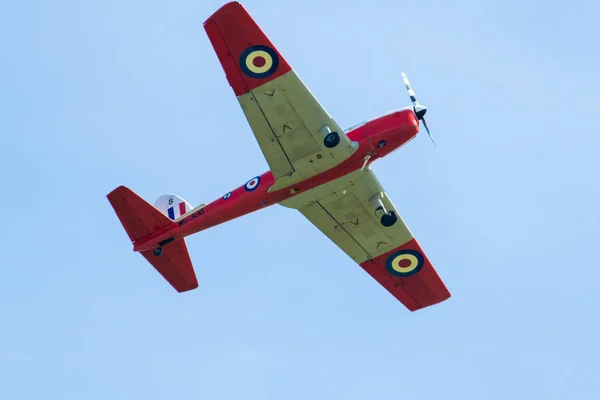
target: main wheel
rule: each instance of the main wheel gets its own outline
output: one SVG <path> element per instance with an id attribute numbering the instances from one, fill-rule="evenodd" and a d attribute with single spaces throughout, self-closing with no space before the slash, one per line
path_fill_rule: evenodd
<path id="1" fill-rule="evenodd" d="M 330 132 L 330 133 L 326 135 L 324 139 L 324 143 L 325 147 L 330 148 L 332 148 L 336 146 L 340 143 L 340 136 L 338 132 Z"/>
<path id="2" fill-rule="evenodd" d="M 397 222 L 398 218 L 395 212 L 396 211 L 390 211 L 386 213 L 381 217 L 381 223 L 384 227 L 388 227 L 392 226 Z"/>
<path id="3" fill-rule="evenodd" d="M 162 249 L 163 248 L 159 247 L 155 249 L 154 250 L 154 255 L 156 256 L 160 256 L 162 253 Z"/>

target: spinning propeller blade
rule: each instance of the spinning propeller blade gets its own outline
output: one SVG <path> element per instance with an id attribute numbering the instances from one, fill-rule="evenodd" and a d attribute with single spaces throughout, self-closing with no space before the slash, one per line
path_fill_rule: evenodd
<path id="1" fill-rule="evenodd" d="M 422 121 L 425 128 L 430 138 L 433 143 L 435 148 L 437 149 L 437 145 L 428 127 L 425 119 L 423 118 L 422 117 Z"/>
<path id="2" fill-rule="evenodd" d="M 413 104 L 413 110 L 418 120 L 423 122 L 423 126 L 424 126 L 435 148 L 437 149 L 436 143 L 429 129 L 424 117 L 427 111 L 427 107 L 420 104 L 417 99 L 415 93 L 410 84 L 405 73 L 402 72 L 403 81 L 408 92 L 410 98 Z"/>

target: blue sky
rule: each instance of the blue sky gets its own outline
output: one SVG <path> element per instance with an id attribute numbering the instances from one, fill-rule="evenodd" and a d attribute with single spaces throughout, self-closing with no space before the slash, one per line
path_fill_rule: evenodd
<path id="1" fill-rule="evenodd" d="M 542 2 L 344 1 L 313 0 L 269 2 L 248 0 L 243 3 L 333 117 L 345 128 L 409 103 L 399 72 L 406 71 L 420 101 L 429 107 L 428 121 L 440 149 L 436 151 L 425 134 L 372 167 L 452 293 L 449 302 L 411 314 L 296 211 L 276 206 L 195 235 L 187 240 L 201 288 L 179 296 L 132 248 L 104 195 L 123 183 L 151 202 L 161 194 L 175 192 L 194 205 L 213 200 L 268 168 L 203 30 L 202 23 L 223 1 L 107 1 L 3 2 L 0 6 L 0 130 L 2 134 L 2 275 L 0 287 L 0 398 L 7 399 L 368 399 L 531 399 L 599 399 L 599 259 L 598 110 L 599 71 L 597 4 L 591 1 Z"/>

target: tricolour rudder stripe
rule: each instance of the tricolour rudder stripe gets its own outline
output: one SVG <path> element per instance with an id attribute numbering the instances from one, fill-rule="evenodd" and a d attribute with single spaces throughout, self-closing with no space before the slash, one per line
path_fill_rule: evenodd
<path id="1" fill-rule="evenodd" d="M 228 81 L 237 97 L 248 92 L 265 83 L 277 78 L 290 71 L 291 67 L 241 4 L 237 2 L 230 2 L 221 7 L 205 21 L 204 27 L 227 77 Z"/>

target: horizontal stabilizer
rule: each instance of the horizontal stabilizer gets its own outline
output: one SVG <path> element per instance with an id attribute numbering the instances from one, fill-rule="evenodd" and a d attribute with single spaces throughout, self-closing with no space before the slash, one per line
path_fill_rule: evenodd
<path id="1" fill-rule="evenodd" d="M 178 239 L 162 248 L 162 252 L 159 256 L 155 255 L 153 250 L 142 251 L 141 253 L 165 279 L 179 292 L 184 292 L 198 288 L 198 283 L 188 251 L 184 239 Z"/>
<path id="2" fill-rule="evenodd" d="M 107 197 L 130 239 L 133 242 L 141 239 L 169 226 L 172 222 L 169 218 L 128 188 L 124 186 L 120 186 L 107 195 Z"/>
<path id="3" fill-rule="evenodd" d="M 131 241 L 135 242 L 166 228 L 174 223 L 171 219 L 145 200 L 125 186 L 120 186 L 107 195 L 107 197 Z M 198 287 L 197 279 L 183 238 L 172 241 L 164 246 L 158 251 L 150 250 L 140 252 L 151 264 L 178 292 L 182 292 L 194 289 Z"/>

